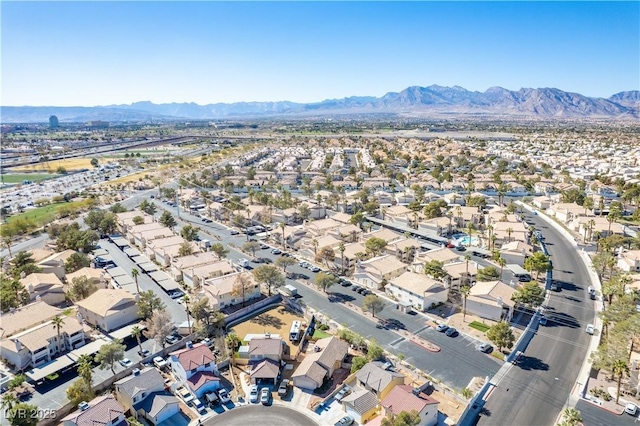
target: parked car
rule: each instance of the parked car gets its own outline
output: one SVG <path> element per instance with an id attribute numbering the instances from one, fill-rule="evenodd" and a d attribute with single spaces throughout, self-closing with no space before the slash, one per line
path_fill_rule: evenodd
<path id="1" fill-rule="evenodd" d="M 351 393 L 351 389 L 350 386 L 346 385 L 335 395 L 335 400 L 340 402 L 342 399 L 350 393 Z"/>
<path id="2" fill-rule="evenodd" d="M 123 359 L 118 362 L 122 365 L 122 366 L 126 368 L 132 365 L 133 364 L 131 360 L 127 358 L 123 358 Z"/>
<path id="3" fill-rule="evenodd" d="M 167 363 L 162 357 L 158 356 L 156 357 L 154 357 L 153 362 L 156 367 L 161 370 L 167 366 Z"/>
<path id="4" fill-rule="evenodd" d="M 227 403 L 230 401 L 230 397 L 226 390 L 224 388 L 220 388 L 218 391 L 218 397 L 219 397 L 221 402 L 223 403 Z"/>
<path id="5" fill-rule="evenodd" d="M 315 266 L 312 265 L 310 268 L 311 271 L 315 273 L 319 272 L 322 270 L 319 267 Z"/>
<path id="6" fill-rule="evenodd" d="M 289 379 L 283 379 L 280 384 L 278 388 L 278 395 L 283 396 L 284 396 L 288 393 L 288 389 Z"/>
<path id="7" fill-rule="evenodd" d="M 362 294 L 364 296 L 370 295 L 374 293 L 371 290 L 367 289 L 362 289 L 364 290 L 359 293 Z"/>
<path id="8" fill-rule="evenodd" d="M 442 323 L 436 327 L 436 331 L 440 332 L 444 332 L 449 328 L 446 324 Z"/>
<path id="9" fill-rule="evenodd" d="M 165 340 L 167 344 L 173 344 L 177 343 L 180 339 L 178 336 L 174 335 L 169 335 L 171 336 L 167 336 Z"/>
<path id="10" fill-rule="evenodd" d="M 147 357 L 151 354 L 149 350 L 145 349 L 141 350 L 139 350 L 138 353 L 142 358 L 146 358 Z"/>
<path id="11" fill-rule="evenodd" d="M 482 343 L 476 346 L 476 350 L 477 350 L 484 353 L 488 353 L 492 352 L 493 348 L 490 344 L 486 343 Z"/>
<path id="12" fill-rule="evenodd" d="M 630 402 L 626 404 L 625 409 L 625 413 L 635 416 L 638 411 L 638 407 L 633 403 Z"/>
<path id="13" fill-rule="evenodd" d="M 344 287 L 348 287 L 352 285 L 353 284 L 349 281 L 345 279 L 342 279 L 342 281 L 340 281 L 340 285 Z"/>
<path id="14" fill-rule="evenodd" d="M 257 385 L 252 385 L 250 389 L 249 396 L 249 402 L 252 403 L 257 403 L 258 401 L 258 389 Z"/>
<path id="15" fill-rule="evenodd" d="M 595 330 L 595 328 L 593 324 L 588 324 L 585 329 L 586 333 L 592 335 L 594 334 Z"/>
<path id="16" fill-rule="evenodd" d="M 449 337 L 454 337 L 458 335 L 459 334 L 457 330 L 453 327 L 450 327 L 445 331 L 445 335 Z"/>
<path id="17" fill-rule="evenodd" d="M 357 285 L 355 285 L 351 287 L 351 290 L 357 292 L 358 292 L 359 289 L 361 289 L 363 288 Z"/>
<path id="18" fill-rule="evenodd" d="M 230 231 L 230 235 L 239 235 L 239 231 L 235 230 L 236 229 L 231 229 Z"/>
<path id="19" fill-rule="evenodd" d="M 271 393 L 268 387 L 263 387 L 260 392 L 260 402 L 265 405 L 268 404 L 270 399 Z"/>
<path id="20" fill-rule="evenodd" d="M 560 287 L 556 281 L 554 281 L 556 280 L 552 281 L 550 288 L 552 291 L 556 291 L 556 292 L 560 291 Z"/>
<path id="21" fill-rule="evenodd" d="M 349 426 L 353 424 L 354 423 L 354 419 L 350 416 L 345 416 L 343 417 L 335 423 L 335 426 Z"/>
<path id="22" fill-rule="evenodd" d="M 299 261 L 299 266 L 304 268 L 308 268 L 310 264 L 309 263 L 305 261 L 301 261 L 300 263 Z"/>
<path id="23" fill-rule="evenodd" d="M 168 293 L 169 297 L 173 299 L 177 299 L 183 297 L 185 293 L 179 290 L 176 290 Z"/>
<path id="24" fill-rule="evenodd" d="M 547 317 L 543 316 L 542 316 L 539 321 L 539 324 L 542 325 L 546 325 L 548 320 L 547 321 Z"/>

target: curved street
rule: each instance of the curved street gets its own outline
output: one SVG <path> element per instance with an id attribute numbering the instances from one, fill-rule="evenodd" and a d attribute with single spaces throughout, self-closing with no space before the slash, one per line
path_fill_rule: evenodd
<path id="1" fill-rule="evenodd" d="M 203 425 L 227 426 L 250 425 L 273 426 L 317 426 L 318 424 L 306 415 L 302 413 L 289 408 L 277 405 L 268 406 L 258 405 L 248 405 L 237 407 L 222 414 L 213 417 L 203 422 Z"/>
<path id="2" fill-rule="evenodd" d="M 557 231 L 538 216 L 527 214 L 525 220 L 532 223 L 542 232 L 553 263 L 553 277 L 562 285 L 561 292 L 551 292 L 546 315 L 549 320 L 546 326 L 540 326 L 537 333 L 520 359 L 519 363 L 511 369 L 492 392 L 477 423 L 481 425 L 502 425 L 511 424 L 534 425 L 553 425 L 565 404 L 573 388 L 587 351 L 590 336 L 584 331 L 586 325 L 594 321 L 594 303 L 588 296 L 589 276 L 585 266 L 575 248 Z"/>

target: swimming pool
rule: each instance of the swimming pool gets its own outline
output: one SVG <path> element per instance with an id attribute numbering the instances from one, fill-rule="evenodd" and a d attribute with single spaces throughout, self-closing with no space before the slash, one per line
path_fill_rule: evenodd
<path id="1" fill-rule="evenodd" d="M 458 245 L 462 245 L 466 246 L 473 245 L 478 245 L 478 239 L 479 238 L 475 237 L 463 236 L 465 237 L 459 238 L 457 239 Z"/>

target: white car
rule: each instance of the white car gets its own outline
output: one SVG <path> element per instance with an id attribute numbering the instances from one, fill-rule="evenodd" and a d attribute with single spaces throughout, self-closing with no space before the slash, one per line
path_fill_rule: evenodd
<path id="1" fill-rule="evenodd" d="M 625 413 L 635 416 L 638 411 L 638 407 L 633 403 L 627 403 L 625 407 Z"/>
<path id="2" fill-rule="evenodd" d="M 133 364 L 131 360 L 127 358 L 123 358 L 123 359 L 118 362 L 124 367 L 127 367 Z"/>
<path id="3" fill-rule="evenodd" d="M 257 403 L 258 401 L 258 389 L 257 385 L 254 385 L 250 387 L 249 398 L 250 403 Z"/>
<path id="4" fill-rule="evenodd" d="M 220 400 L 224 405 L 224 403 L 228 403 L 230 401 L 230 397 L 226 390 L 222 388 L 218 390 L 218 395 L 220 399 Z"/>
<path id="5" fill-rule="evenodd" d="M 593 324 L 588 324 L 585 330 L 587 334 L 593 335 L 595 331 L 595 328 Z"/>

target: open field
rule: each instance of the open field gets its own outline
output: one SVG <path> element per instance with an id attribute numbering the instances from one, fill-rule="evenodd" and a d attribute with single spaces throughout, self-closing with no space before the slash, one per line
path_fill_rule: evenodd
<path id="1" fill-rule="evenodd" d="M 2 180 L 7 184 L 12 184 L 21 183 L 25 180 L 29 180 L 35 182 L 37 182 L 58 177 L 58 174 L 50 173 L 21 173 L 19 174 L 2 174 Z"/>
<path id="2" fill-rule="evenodd" d="M 81 201 L 63 202 L 27 210 L 22 213 L 14 215 L 8 218 L 8 224 L 20 219 L 31 221 L 38 226 L 42 226 L 47 223 L 51 222 L 57 218 L 57 214 L 60 209 L 67 208 L 72 209 L 79 208 L 86 204 L 87 200 L 79 200 Z"/>
<path id="3" fill-rule="evenodd" d="M 146 171 L 135 173 L 134 174 L 122 177 L 102 183 L 104 185 L 123 184 L 133 182 L 138 182 L 141 178 L 143 179 L 147 176 L 152 176 L 154 172 Z"/>
<path id="4" fill-rule="evenodd" d="M 288 345 L 291 351 L 294 345 L 289 339 L 289 333 L 292 323 L 297 320 L 306 323 L 305 319 L 299 314 L 282 306 L 280 306 L 264 312 L 244 322 L 233 327 L 230 331 L 236 334 L 241 340 L 248 334 L 263 334 L 269 332 L 273 334 L 279 334 Z"/>
<path id="5" fill-rule="evenodd" d="M 85 158 L 72 158 L 61 160 L 53 160 L 39 163 L 20 166 L 10 169 L 15 171 L 34 170 L 40 171 L 43 170 L 48 170 L 55 171 L 59 167 L 63 167 L 68 171 L 72 171 L 82 169 L 93 169 L 93 167 L 90 163 L 93 157 L 89 157 Z"/>

